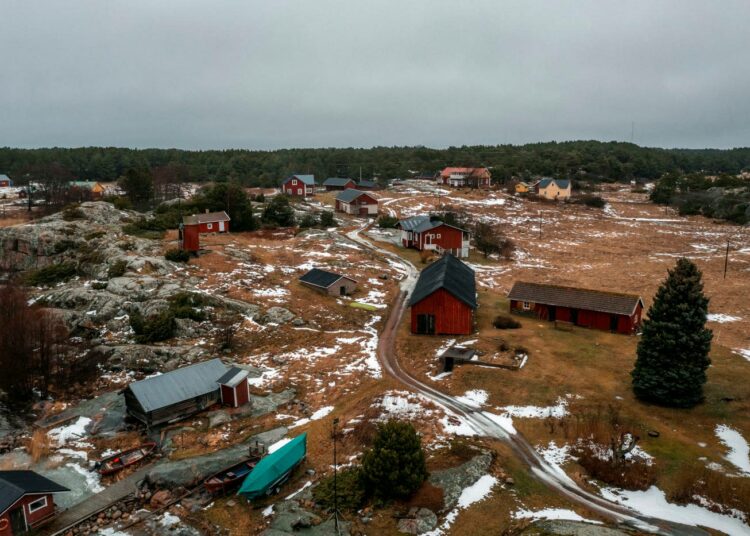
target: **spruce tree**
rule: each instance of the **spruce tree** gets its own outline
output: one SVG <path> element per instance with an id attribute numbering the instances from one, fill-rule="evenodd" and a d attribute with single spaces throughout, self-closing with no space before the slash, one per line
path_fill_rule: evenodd
<path id="1" fill-rule="evenodd" d="M 703 401 L 703 386 L 706 381 L 706 370 L 710 364 L 709 351 L 713 333 L 706 327 L 708 300 L 703 293 L 702 274 L 695 264 L 686 258 L 680 258 L 659 289 L 648 312 L 648 318 L 643 322 L 642 335 L 638 345 L 635 366 L 631 374 L 634 394 L 641 400 L 671 407 L 691 407 Z"/>
<path id="2" fill-rule="evenodd" d="M 406 498 L 420 487 L 428 475 L 420 437 L 410 423 L 390 419 L 387 423 L 378 425 L 378 431 L 372 447 L 364 456 L 362 466 L 364 480 L 369 490 L 380 500 L 386 500 L 394 498 Z"/>

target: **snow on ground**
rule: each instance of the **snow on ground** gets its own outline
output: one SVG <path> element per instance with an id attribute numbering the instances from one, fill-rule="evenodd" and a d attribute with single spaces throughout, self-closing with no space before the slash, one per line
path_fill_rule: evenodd
<path id="1" fill-rule="evenodd" d="M 333 411 L 334 407 L 332 406 L 328 406 L 321 408 L 316 411 L 308 417 L 299 420 L 293 424 L 288 427 L 293 428 L 301 426 L 307 424 L 312 421 L 319 420 L 327 416 Z"/>
<path id="2" fill-rule="evenodd" d="M 750 349 L 736 349 L 735 352 L 736 353 L 743 357 L 747 360 L 750 361 Z"/>
<path id="3" fill-rule="evenodd" d="M 750 475 L 750 446 L 741 433 L 725 425 L 718 425 L 715 430 L 717 436 L 720 440 L 729 450 L 725 457 L 731 463 L 739 469 L 745 474 Z"/>
<path id="4" fill-rule="evenodd" d="M 462 396 L 456 397 L 457 400 L 467 405 L 479 408 L 484 405 L 487 401 L 489 397 L 488 393 L 486 391 L 478 389 L 468 391 Z"/>
<path id="5" fill-rule="evenodd" d="M 366 297 L 355 299 L 356 302 L 371 305 L 377 308 L 383 308 L 387 307 L 387 304 L 383 302 L 386 295 L 385 293 L 381 291 L 376 289 L 371 289 Z"/>
<path id="6" fill-rule="evenodd" d="M 513 425 L 512 419 L 507 415 L 497 415 L 486 411 L 481 413 L 482 414 L 503 428 L 507 433 L 512 435 L 516 434 L 516 430 Z"/>
<path id="7" fill-rule="evenodd" d="M 262 387 L 281 375 L 280 371 L 277 369 L 267 369 L 262 371 L 261 376 L 257 377 L 249 377 L 248 380 L 249 385 L 256 387 Z"/>
<path id="8" fill-rule="evenodd" d="M 380 420 L 386 420 L 393 417 L 414 420 L 428 416 L 433 415 L 433 410 L 425 407 L 425 404 L 430 404 L 429 400 L 425 397 L 421 395 L 404 391 L 387 391 L 377 403 L 382 409 Z"/>
<path id="9" fill-rule="evenodd" d="M 88 435 L 85 429 L 91 422 L 90 418 L 81 416 L 76 421 L 66 425 L 52 429 L 47 434 L 57 447 L 69 447 L 73 446 L 79 448 L 91 447 L 83 438 Z"/>
<path id="10" fill-rule="evenodd" d="M 457 506 L 447 514 L 442 524 L 432 531 L 424 534 L 427 536 L 435 536 L 442 535 L 451 526 L 458 516 L 461 510 L 465 509 L 487 498 L 491 494 L 493 487 L 499 482 L 496 478 L 490 475 L 483 475 L 473 484 L 463 489 L 461 494 L 458 499 Z"/>
<path id="11" fill-rule="evenodd" d="M 707 315 L 707 320 L 710 321 L 720 323 L 725 323 L 734 322 L 742 320 L 740 317 L 732 316 L 727 314 L 719 313 L 713 313 Z"/>
<path id="12" fill-rule="evenodd" d="M 85 479 L 87 487 L 92 493 L 101 493 L 105 488 L 101 485 L 98 472 L 93 471 L 89 471 L 86 469 L 75 463 L 67 463 L 66 466 L 83 476 Z"/>
<path id="13" fill-rule="evenodd" d="M 436 350 L 436 357 L 438 357 L 444 352 L 450 348 L 456 343 L 456 339 L 450 339 L 446 341 Z"/>
<path id="14" fill-rule="evenodd" d="M 583 517 L 571 510 L 556 508 L 545 508 L 545 509 L 534 511 L 524 509 L 520 509 L 513 513 L 513 518 L 518 519 L 547 520 L 560 520 L 577 521 L 597 524 L 601 524 L 601 522 L 590 520 Z"/>
<path id="15" fill-rule="evenodd" d="M 166 527 L 171 527 L 180 523 L 181 522 L 180 518 L 166 511 L 159 519 L 158 517 L 158 522 L 161 526 Z"/>
<path id="16" fill-rule="evenodd" d="M 606 499 L 627 506 L 644 515 L 684 524 L 707 527 L 734 536 L 745 535 L 750 536 L 750 527 L 738 518 L 713 512 L 706 508 L 694 504 L 680 505 L 669 503 L 666 499 L 665 493 L 657 487 L 653 486 L 645 491 L 628 491 L 611 488 L 601 488 L 601 494 Z"/>
<path id="17" fill-rule="evenodd" d="M 290 500 L 292 499 L 300 493 L 312 485 L 312 481 L 308 480 L 301 488 L 286 497 L 285 500 Z"/>
<path id="18" fill-rule="evenodd" d="M 532 406 L 506 406 L 498 409 L 503 410 L 509 417 L 528 418 L 564 418 L 568 413 L 567 406 L 568 402 L 565 398 L 559 397 L 556 405 L 544 407 Z"/>

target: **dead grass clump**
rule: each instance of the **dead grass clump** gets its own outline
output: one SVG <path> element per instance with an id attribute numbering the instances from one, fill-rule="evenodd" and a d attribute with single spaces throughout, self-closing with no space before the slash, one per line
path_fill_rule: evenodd
<path id="1" fill-rule="evenodd" d="M 39 428 L 34 431 L 29 442 L 28 451 L 34 463 L 42 459 L 48 457 L 51 450 L 51 442 L 46 430 Z"/>
<path id="2" fill-rule="evenodd" d="M 669 500 L 680 503 L 694 503 L 706 506 L 715 511 L 723 513 L 727 510 L 734 509 L 750 515 L 750 478 L 730 476 L 721 472 L 709 469 L 701 464 L 686 464 L 681 466 L 675 477 L 675 481 L 669 493 Z"/>
<path id="3" fill-rule="evenodd" d="M 655 465 L 646 460 L 634 458 L 614 463 L 612 459 L 607 459 L 599 455 L 599 447 L 582 447 L 575 450 L 575 454 L 578 459 L 578 463 L 587 471 L 590 476 L 605 483 L 629 490 L 645 490 L 655 484 L 657 477 L 657 471 Z"/>
<path id="4" fill-rule="evenodd" d="M 406 507 L 422 507 L 430 509 L 434 512 L 438 512 L 444 509 L 444 493 L 442 488 L 433 485 L 426 480 L 421 487 L 410 497 L 406 503 Z"/>
<path id="5" fill-rule="evenodd" d="M 521 327 L 521 323 L 509 316 L 505 315 L 497 315 L 493 321 L 493 326 L 497 329 L 517 329 Z"/>

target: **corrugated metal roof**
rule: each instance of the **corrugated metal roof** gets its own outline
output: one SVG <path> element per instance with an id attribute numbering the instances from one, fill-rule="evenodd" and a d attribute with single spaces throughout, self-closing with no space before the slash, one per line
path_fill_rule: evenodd
<path id="1" fill-rule="evenodd" d="M 342 191 L 336 196 L 336 200 L 344 202 L 349 203 L 353 201 L 362 195 L 365 195 L 366 193 L 362 191 L 354 189 L 347 189 Z"/>
<path id="2" fill-rule="evenodd" d="M 0 516 L 26 494 L 41 493 L 52 493 L 69 491 L 69 489 L 60 485 L 49 479 L 33 471 L 27 470 L 13 470 L 9 471 L 0 471 Z"/>
<path id="3" fill-rule="evenodd" d="M 211 223 L 223 221 L 230 221 L 230 217 L 228 215 L 225 211 L 220 211 L 218 212 L 202 213 L 194 215 L 184 216 L 183 221 L 184 224 L 194 224 Z"/>
<path id="4" fill-rule="evenodd" d="M 344 186 L 350 182 L 354 182 L 352 179 L 348 178 L 331 177 L 326 179 L 323 183 L 323 186 Z"/>
<path id="5" fill-rule="evenodd" d="M 361 180 L 358 182 L 358 186 L 368 188 L 376 188 L 378 187 L 378 183 L 374 181 L 368 180 Z"/>
<path id="6" fill-rule="evenodd" d="M 525 301 L 535 303 L 615 314 L 632 315 L 638 303 L 642 303 L 641 296 L 596 290 L 526 282 L 515 282 L 508 296 L 510 300 Z"/>
<path id="7" fill-rule="evenodd" d="M 286 183 L 291 179 L 295 178 L 301 181 L 306 185 L 315 186 L 315 180 L 314 175 L 291 175 L 282 182 Z"/>
<path id="8" fill-rule="evenodd" d="M 421 215 L 417 216 L 413 216 L 402 220 L 399 220 L 398 224 L 400 228 L 407 231 L 411 231 L 415 229 L 424 223 L 430 221 L 429 216 Z"/>
<path id="9" fill-rule="evenodd" d="M 234 387 L 239 384 L 242 380 L 248 376 L 249 372 L 245 370 L 238 367 L 231 367 L 225 374 L 220 377 L 217 381 L 220 385 L 225 385 L 228 387 Z"/>
<path id="10" fill-rule="evenodd" d="M 146 412 L 150 412 L 167 406 L 210 393 L 218 389 L 218 381 L 229 369 L 218 358 L 195 364 L 140 381 L 131 383 L 128 387 Z"/>
<path id="11" fill-rule="evenodd" d="M 553 182 L 561 189 L 566 189 L 570 186 L 570 181 L 566 179 L 542 178 L 538 183 L 539 188 L 545 188 L 549 186 Z"/>
<path id="12" fill-rule="evenodd" d="M 472 308 L 477 309 L 475 271 L 449 253 L 441 258 L 425 268 L 421 273 L 409 302 L 409 306 L 413 306 L 438 290 L 443 289 Z"/>

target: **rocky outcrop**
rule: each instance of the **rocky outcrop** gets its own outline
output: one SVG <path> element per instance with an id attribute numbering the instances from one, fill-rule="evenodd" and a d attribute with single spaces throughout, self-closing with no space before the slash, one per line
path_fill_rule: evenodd
<path id="1" fill-rule="evenodd" d="M 166 346 L 131 344 L 109 346 L 102 345 L 95 347 L 93 351 L 98 352 L 107 369 L 115 371 L 122 370 L 128 370 L 139 371 L 147 374 L 162 370 L 171 369 L 198 361 L 207 356 L 207 351 L 199 346 Z M 171 364 L 167 367 L 167 363 Z"/>
<path id="2" fill-rule="evenodd" d="M 444 493 L 444 504 L 446 510 L 452 509 L 456 504 L 463 489 L 470 486 L 476 482 L 479 478 L 488 473 L 492 460 L 492 453 L 485 451 L 460 466 L 433 472 L 429 478 L 429 482 L 434 485 L 443 489 Z"/>
<path id="3" fill-rule="evenodd" d="M 402 518 L 398 521 L 398 529 L 401 533 L 417 535 L 428 532 L 436 528 L 438 521 L 437 514 L 426 508 L 415 508 L 411 509 L 408 517 Z"/>
<path id="4" fill-rule="evenodd" d="M 287 309 L 280 307 L 270 307 L 261 318 L 260 323 L 265 324 L 276 324 L 278 325 L 287 323 L 293 320 L 296 315 Z"/>

